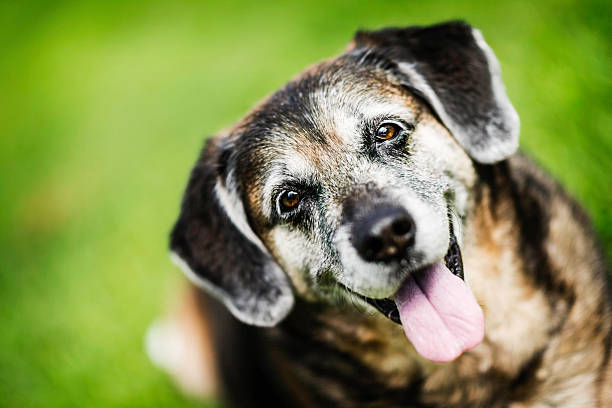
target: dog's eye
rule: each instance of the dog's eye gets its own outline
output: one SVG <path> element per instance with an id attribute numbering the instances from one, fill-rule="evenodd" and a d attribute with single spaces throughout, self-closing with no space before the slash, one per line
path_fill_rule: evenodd
<path id="1" fill-rule="evenodd" d="M 376 141 L 379 142 L 384 142 L 398 137 L 403 132 L 409 132 L 414 129 L 414 125 L 410 124 L 401 124 L 394 122 L 384 122 L 379 125 L 375 133 Z"/>
<path id="2" fill-rule="evenodd" d="M 279 209 L 281 213 L 286 213 L 296 209 L 300 201 L 301 197 L 299 193 L 294 191 L 283 191 L 279 197 Z"/>
<path id="3" fill-rule="evenodd" d="M 377 141 L 384 141 L 389 140 L 397 136 L 402 130 L 400 126 L 394 123 L 388 123 L 384 123 L 380 125 L 376 131 L 376 137 Z"/>

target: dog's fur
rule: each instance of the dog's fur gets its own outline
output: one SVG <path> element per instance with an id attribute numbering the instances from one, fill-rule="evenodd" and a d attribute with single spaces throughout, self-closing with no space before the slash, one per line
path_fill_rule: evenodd
<path id="1" fill-rule="evenodd" d="M 191 339 L 194 348 L 198 336 L 211 341 L 216 354 L 185 361 L 199 364 L 206 360 L 217 368 L 209 370 L 228 400 L 238 406 L 441 407 L 612 407 L 612 316 L 606 263 L 585 214 L 560 187 L 517 150 L 519 120 L 505 93 L 497 60 L 478 31 L 459 21 L 439 25 L 358 33 L 343 55 L 311 67 L 258 106 L 230 130 L 207 143 L 191 175 L 178 220 L 170 237 L 174 259 L 195 285 L 191 320 L 205 329 Z M 357 294 L 375 298 L 391 298 L 408 274 L 442 259 L 449 246 L 450 230 L 455 232 L 463 254 L 465 278 L 485 314 L 486 332 L 483 342 L 451 363 L 437 364 L 419 357 L 399 326 L 365 303 Z M 399 262 L 370 262 L 360 258 L 353 241 L 354 225 L 366 210 L 392 204 L 410 212 L 416 227 L 413 246 Z M 372 139 L 377 126 L 386 120 L 400 125 L 401 137 L 380 143 Z M 298 191 L 301 198 L 296 210 L 282 212 L 278 197 L 285 191 Z"/>

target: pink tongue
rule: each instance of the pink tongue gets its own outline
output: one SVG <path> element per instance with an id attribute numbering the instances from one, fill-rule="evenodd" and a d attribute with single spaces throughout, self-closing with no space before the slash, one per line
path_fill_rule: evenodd
<path id="1" fill-rule="evenodd" d="M 484 334 L 484 318 L 482 310 L 464 281 L 453 274 L 441 261 L 414 275 L 409 277 L 402 285 L 395 296 L 395 301 L 398 308 L 404 332 L 416 349 L 423 357 L 436 362 L 448 362 L 454 360 L 462 353 L 476 346 L 482 341 Z"/>

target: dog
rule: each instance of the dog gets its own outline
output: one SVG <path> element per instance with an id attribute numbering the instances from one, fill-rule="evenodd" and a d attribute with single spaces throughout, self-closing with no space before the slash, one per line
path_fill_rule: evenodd
<path id="1" fill-rule="evenodd" d="M 506 94 L 497 59 L 480 32 L 463 22 L 454 21 L 426 27 L 391 28 L 357 34 L 342 55 L 312 66 L 264 101 L 229 130 L 207 142 L 191 174 L 170 240 L 172 258 L 193 284 L 176 313 L 151 331 L 150 349 L 156 361 L 171 370 L 186 389 L 221 393 L 229 405 L 243 407 L 612 407 L 612 306 L 607 263 L 585 214 L 560 186 L 518 150 L 519 118 Z M 162 339 L 180 338 L 172 354 Z"/>

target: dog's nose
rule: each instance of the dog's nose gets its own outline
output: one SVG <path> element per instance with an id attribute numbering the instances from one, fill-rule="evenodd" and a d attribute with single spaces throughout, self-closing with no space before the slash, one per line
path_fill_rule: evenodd
<path id="1" fill-rule="evenodd" d="M 369 262 L 385 262 L 405 256 L 408 248 L 414 244 L 415 228 L 412 218 L 403 208 L 395 207 L 390 208 L 378 209 L 376 211 L 365 217 L 361 221 L 354 224 L 353 229 L 353 243 L 359 254 L 363 259 Z"/>

